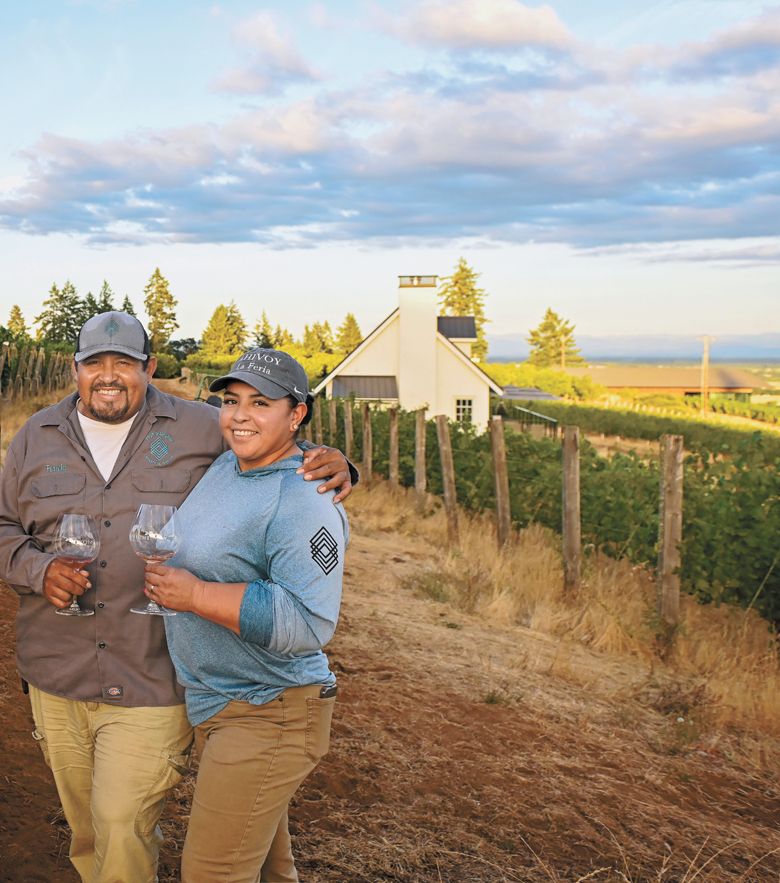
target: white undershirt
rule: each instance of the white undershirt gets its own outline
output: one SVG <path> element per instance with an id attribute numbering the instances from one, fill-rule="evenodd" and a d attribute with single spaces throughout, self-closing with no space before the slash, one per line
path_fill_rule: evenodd
<path id="1" fill-rule="evenodd" d="M 77 410 L 78 417 L 85 440 L 97 467 L 104 479 L 108 481 L 125 440 L 129 432 L 136 415 L 121 423 L 114 424 L 102 422 L 87 417 Z"/>

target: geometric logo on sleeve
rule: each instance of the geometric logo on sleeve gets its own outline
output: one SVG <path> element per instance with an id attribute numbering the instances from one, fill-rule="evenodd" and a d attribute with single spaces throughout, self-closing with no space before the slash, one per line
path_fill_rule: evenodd
<path id="1" fill-rule="evenodd" d="M 312 559 L 318 564 L 325 574 L 329 574 L 338 564 L 338 546 L 334 539 L 324 526 L 310 539 Z"/>

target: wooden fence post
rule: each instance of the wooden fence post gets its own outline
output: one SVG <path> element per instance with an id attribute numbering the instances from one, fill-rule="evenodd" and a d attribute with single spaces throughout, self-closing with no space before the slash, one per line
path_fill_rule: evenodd
<path id="1" fill-rule="evenodd" d="M 425 409 L 421 409 L 415 412 L 415 484 L 417 509 L 420 514 L 425 511 L 426 493 L 426 432 Z"/>
<path id="2" fill-rule="evenodd" d="M 511 531 L 511 517 L 508 476 L 504 432 L 502 418 L 499 414 L 491 418 L 490 425 L 490 431 L 496 498 L 496 513 L 497 535 L 499 548 L 503 546 L 508 542 Z"/>
<path id="3" fill-rule="evenodd" d="M 446 415 L 436 415 L 436 425 L 441 465 L 444 502 L 447 519 L 448 539 L 451 545 L 457 543 L 458 535 L 457 499 L 456 494 L 454 465 L 448 420 Z"/>
<path id="4" fill-rule="evenodd" d="M 389 412 L 389 481 L 398 486 L 400 477 L 399 472 L 399 447 L 398 424 L 398 408 L 390 408 Z"/>
<path id="5" fill-rule="evenodd" d="M 680 585 L 679 569 L 681 562 L 680 546 L 682 537 L 683 471 L 684 438 L 678 435 L 663 435 L 662 444 L 659 526 L 659 546 L 657 592 L 657 612 L 660 622 L 661 638 L 664 643 L 670 644 L 679 621 L 679 607 Z"/>
<path id="6" fill-rule="evenodd" d="M 322 402 L 320 397 L 315 397 L 313 405 L 314 439 L 315 442 L 318 446 L 323 444 L 322 408 Z"/>
<path id="7" fill-rule="evenodd" d="M 581 550 L 580 487 L 579 428 L 575 426 L 564 426 L 562 454 L 563 460 L 563 542 L 564 592 L 570 595 L 578 592 L 581 584 Z"/>
<path id="8" fill-rule="evenodd" d="M 370 406 L 368 402 L 364 402 L 361 409 L 362 427 L 362 438 L 363 452 L 362 467 L 365 474 L 365 478 L 366 484 L 370 483 L 372 474 L 372 432 Z"/>
<path id="9" fill-rule="evenodd" d="M 344 418 L 345 440 L 344 453 L 347 459 L 351 459 L 352 454 L 353 432 L 352 409 L 352 399 L 343 399 Z"/>
<path id="10" fill-rule="evenodd" d="M 4 341 L 0 350 L 0 397 L 3 393 L 3 384 L 2 382 L 3 370 L 9 358 L 9 342 Z"/>
<path id="11" fill-rule="evenodd" d="M 329 445 L 334 446 L 336 442 L 337 434 L 337 400 L 332 397 L 328 401 L 328 431 Z"/>

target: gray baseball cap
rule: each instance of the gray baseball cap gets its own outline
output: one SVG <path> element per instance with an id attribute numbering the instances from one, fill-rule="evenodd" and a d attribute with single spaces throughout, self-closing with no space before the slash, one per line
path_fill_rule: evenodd
<path id="1" fill-rule="evenodd" d="M 299 402 L 306 403 L 309 392 L 307 376 L 301 364 L 286 352 L 263 348 L 254 348 L 241 355 L 233 365 L 229 374 L 220 377 L 211 383 L 209 389 L 213 392 L 223 390 L 231 380 L 241 381 L 250 385 L 267 398 L 276 400 L 290 394 Z"/>
<path id="2" fill-rule="evenodd" d="M 79 332 L 77 350 L 74 358 L 77 363 L 97 354 L 108 352 L 115 352 L 130 356 L 135 359 L 146 362 L 150 354 L 150 345 L 148 336 L 141 322 L 135 317 L 120 311 L 110 311 L 93 316 L 86 321 Z"/>

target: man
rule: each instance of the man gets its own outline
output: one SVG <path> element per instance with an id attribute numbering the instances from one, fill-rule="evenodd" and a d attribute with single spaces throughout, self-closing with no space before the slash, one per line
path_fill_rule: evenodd
<path id="1" fill-rule="evenodd" d="M 70 859 L 85 883 L 153 883 L 162 836 L 157 825 L 167 793 L 179 781 L 188 764 L 192 735 L 168 653 L 162 618 L 129 613 L 143 598 L 143 562 L 134 555 L 127 536 L 140 503 L 179 505 L 224 448 L 215 407 L 163 394 L 150 384 L 156 365 L 144 327 L 127 313 L 113 311 L 90 318 L 80 331 L 73 369 L 78 392 L 31 417 L 11 443 L 0 482 L 0 575 L 21 597 L 17 623 L 17 658 L 20 675 L 28 686 L 37 739 L 53 775 L 72 834 Z M 101 533 L 97 562 L 80 571 L 51 552 L 57 516 L 69 512 L 91 514 Z M 337 500 L 349 494 L 352 480 L 340 452 L 320 448 L 306 451 L 305 479 L 330 478 L 321 489 L 341 487 Z M 74 595 L 94 616 L 55 616 L 55 608 L 66 608 Z M 213 525 L 218 530 L 220 512 L 213 512 Z"/>

